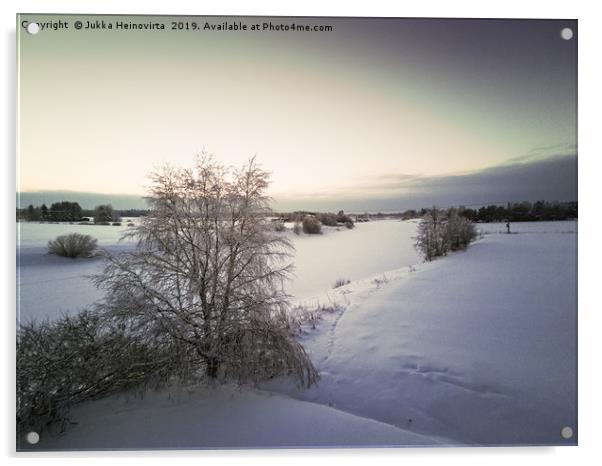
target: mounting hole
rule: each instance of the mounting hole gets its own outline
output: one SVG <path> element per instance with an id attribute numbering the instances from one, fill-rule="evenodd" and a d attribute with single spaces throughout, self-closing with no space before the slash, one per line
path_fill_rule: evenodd
<path id="1" fill-rule="evenodd" d="M 26 29 L 28 33 L 33 35 L 37 34 L 40 30 L 38 23 L 32 22 L 27 24 Z"/>
<path id="2" fill-rule="evenodd" d="M 31 432 L 29 432 L 26 436 L 26 440 L 28 443 L 33 445 L 38 443 L 40 439 L 40 437 L 38 433 L 33 431 Z"/>
<path id="3" fill-rule="evenodd" d="M 567 439 L 569 439 L 573 437 L 573 430 L 571 427 L 567 426 L 566 426 L 562 428 L 561 433 L 562 438 Z"/>
<path id="4" fill-rule="evenodd" d="M 567 41 L 572 39 L 574 34 L 572 29 L 567 27 L 561 30 L 560 34 L 562 38 L 562 39 L 567 40 Z"/>

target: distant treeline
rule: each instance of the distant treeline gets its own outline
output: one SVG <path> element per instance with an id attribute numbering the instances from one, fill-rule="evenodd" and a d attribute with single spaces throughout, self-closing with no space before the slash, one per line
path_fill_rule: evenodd
<path id="1" fill-rule="evenodd" d="M 136 217 L 148 214 L 148 210 L 133 209 L 123 210 L 114 209 L 110 204 L 106 204 L 97 206 L 93 209 L 82 209 L 78 202 L 61 201 L 53 203 L 49 207 L 45 204 L 38 206 L 30 205 L 24 209 L 17 209 L 16 214 L 17 220 L 58 222 L 75 222 L 88 221 L 92 220 L 96 223 L 109 222 L 119 222 L 122 216 L 131 217 Z"/>
<path id="2" fill-rule="evenodd" d="M 470 208 L 463 206 L 457 208 L 459 215 L 473 222 L 481 223 L 498 222 L 548 221 L 569 220 L 578 218 L 578 203 L 575 201 L 568 202 L 548 201 L 537 201 L 533 203 L 526 201 L 518 203 L 509 203 L 505 206 L 500 204 L 483 206 L 479 208 Z M 363 214 L 363 218 L 376 219 L 387 217 L 406 219 L 422 218 L 433 210 L 430 208 L 423 208 L 418 210 L 414 209 L 410 209 L 400 213 L 386 214 L 379 213 L 375 214 Z"/>
<path id="3" fill-rule="evenodd" d="M 49 207 L 45 204 L 38 206 L 29 205 L 26 209 L 17 209 L 17 218 L 21 220 L 38 221 L 51 221 L 55 222 L 64 221 L 80 221 L 83 217 L 83 211 L 81 207 L 77 202 L 62 201 L 53 203 Z"/>
<path id="4" fill-rule="evenodd" d="M 565 202 L 553 201 L 539 201 L 533 202 L 524 201 L 519 203 L 509 203 L 505 205 L 495 204 L 474 208 L 461 206 L 457 209 L 460 215 L 472 221 L 481 223 L 511 221 L 511 222 L 569 220 L 578 218 L 578 201 Z M 87 218 L 97 221 L 118 221 L 122 217 L 139 217 L 149 215 L 151 211 L 147 209 L 113 209 L 110 204 L 98 206 L 94 209 L 82 209 L 77 202 L 62 201 L 53 203 L 49 208 L 44 204 L 37 206 L 31 205 L 24 209 L 17 209 L 17 219 L 33 221 L 81 221 Z M 331 212 L 299 211 L 275 213 L 277 218 L 285 222 L 300 222 L 307 216 L 316 217 L 323 225 L 334 226 L 341 223 L 350 226 L 354 223 L 387 218 L 412 219 L 424 217 L 433 208 L 409 209 L 403 212 L 387 213 L 379 213 L 345 214 L 342 210 L 335 214 Z"/>
<path id="5" fill-rule="evenodd" d="M 116 212 L 122 217 L 140 217 L 149 215 L 151 211 L 148 209 L 116 209 L 115 212 Z"/>
<path id="6" fill-rule="evenodd" d="M 513 222 L 536 221 L 552 221 L 578 219 L 578 204 L 576 201 L 572 202 L 556 202 L 538 201 L 533 203 L 525 201 L 518 203 L 509 203 L 505 206 L 497 205 L 484 206 L 478 209 L 460 208 L 460 215 L 474 222 L 499 222 L 508 221 Z"/>

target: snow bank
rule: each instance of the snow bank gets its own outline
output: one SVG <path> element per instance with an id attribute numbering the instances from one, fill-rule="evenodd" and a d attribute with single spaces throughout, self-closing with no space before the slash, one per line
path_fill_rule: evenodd
<path id="1" fill-rule="evenodd" d="M 219 387 L 219 389 L 205 389 L 153 392 L 143 397 L 112 397 L 85 404 L 75 409 L 71 418 L 78 423 L 62 435 L 49 436 L 42 434 L 39 445 L 30 446 L 23 440 L 19 448 L 32 450 L 113 449 L 153 449 L 293 447 L 418 445 L 437 444 L 435 440 L 372 420 L 363 418 L 326 407 L 256 390 Z"/>

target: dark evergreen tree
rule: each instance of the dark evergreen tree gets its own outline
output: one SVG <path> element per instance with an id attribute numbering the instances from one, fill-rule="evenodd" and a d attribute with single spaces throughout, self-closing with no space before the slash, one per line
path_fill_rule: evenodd
<path id="1" fill-rule="evenodd" d="M 62 201 L 53 203 L 50 208 L 49 213 L 50 220 L 55 221 L 76 221 L 80 219 L 82 215 L 82 210 L 77 202 Z"/>

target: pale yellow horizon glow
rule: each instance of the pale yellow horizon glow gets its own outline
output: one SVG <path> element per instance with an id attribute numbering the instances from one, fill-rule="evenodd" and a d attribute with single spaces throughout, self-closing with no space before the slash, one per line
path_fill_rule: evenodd
<path id="1" fill-rule="evenodd" d="M 489 168 L 521 155 L 537 144 L 549 143 L 548 128 L 525 135 L 521 123 L 509 124 L 503 115 L 490 115 L 473 103 L 457 106 L 457 97 L 441 98 L 442 88 L 434 88 L 432 81 L 417 79 L 422 70 L 406 71 L 402 63 L 377 69 L 369 57 L 355 57 L 353 48 L 341 46 L 341 36 L 352 33 L 341 25 L 333 39 L 309 37 L 297 42 L 265 36 L 247 39 L 236 36 L 208 36 L 192 45 L 185 35 L 174 35 L 165 40 L 147 35 L 127 36 L 87 35 L 85 41 L 71 42 L 67 36 L 21 37 L 20 72 L 20 158 L 19 191 L 63 190 L 144 195 L 148 174 L 163 163 L 190 167 L 194 154 L 205 150 L 227 165 L 238 166 L 255 154 L 259 163 L 272 173 L 271 194 L 284 196 L 334 192 L 368 179 L 388 174 L 434 176 Z M 567 141 L 564 129 L 556 135 L 560 141 Z"/>

